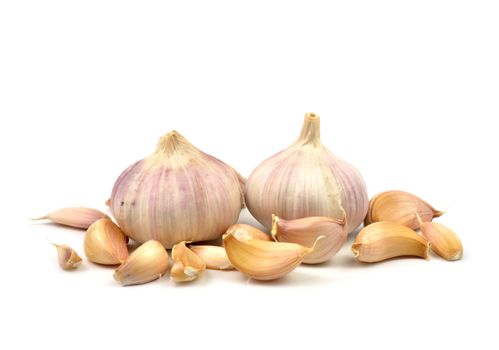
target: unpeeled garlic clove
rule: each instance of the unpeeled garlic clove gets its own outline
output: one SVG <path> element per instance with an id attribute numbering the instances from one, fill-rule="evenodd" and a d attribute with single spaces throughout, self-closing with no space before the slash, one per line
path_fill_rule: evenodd
<path id="1" fill-rule="evenodd" d="M 419 224 L 414 214 L 415 212 L 421 217 L 422 221 L 427 222 L 432 221 L 432 219 L 441 216 L 445 212 L 438 211 L 429 204 L 420 198 L 410 193 L 401 191 L 387 191 L 377 195 L 370 200 L 368 212 L 365 221 L 366 226 L 372 223 L 385 221 L 386 222 L 391 222 L 403 225 L 413 229 L 419 228 Z"/>
<path id="2" fill-rule="evenodd" d="M 313 248 L 306 247 L 293 243 L 286 243 L 267 241 L 254 238 L 249 232 L 237 227 L 239 225 L 233 225 L 223 237 L 224 246 L 226 250 L 229 260 L 236 269 L 252 278 L 259 280 L 271 280 L 280 278 L 292 271 L 301 263 L 306 255 L 313 251 Z"/>
<path id="3" fill-rule="evenodd" d="M 428 259 L 428 256 L 430 243 L 411 229 L 405 226 L 389 222 L 378 222 L 365 227 L 360 231 L 352 245 L 352 250 L 355 256 L 359 261 L 366 262 L 379 262 L 390 258 L 404 256 L 414 256 Z"/>
<path id="4" fill-rule="evenodd" d="M 113 223 L 110 219 L 104 218 L 97 221 L 89 227 L 85 236 L 84 243 L 84 249 L 88 260 L 95 263 L 106 265 L 115 265 L 123 263 L 128 257 L 128 248 L 126 242 L 126 238 L 124 234 L 117 225 Z"/>
<path id="5" fill-rule="evenodd" d="M 175 245 L 172 249 L 172 258 L 174 263 L 170 272 L 170 277 L 173 281 L 178 282 L 185 282 L 192 281 L 196 279 L 201 276 L 206 269 L 206 264 L 203 259 L 202 259 L 187 247 L 184 241 Z"/>
<path id="6" fill-rule="evenodd" d="M 271 234 L 276 241 L 285 242 L 296 243 L 310 248 L 320 236 L 325 237 L 316 244 L 313 252 L 311 252 L 304 257 L 303 263 L 312 264 L 318 264 L 326 261 L 337 253 L 346 241 L 348 235 L 347 228 L 343 220 L 338 220 L 325 217 L 310 217 L 292 220 L 285 220 L 273 214 L 272 221 L 273 219 Z"/>
<path id="7" fill-rule="evenodd" d="M 76 252 L 76 251 L 69 246 L 64 244 L 57 244 L 51 243 L 57 248 L 58 258 L 58 262 L 60 267 L 65 270 L 71 270 L 76 268 L 80 265 L 82 260 L 80 256 Z"/>
<path id="8" fill-rule="evenodd" d="M 461 241 L 456 233 L 444 225 L 434 222 L 424 222 L 420 221 L 420 227 L 421 233 L 431 244 L 431 250 L 443 258 L 450 261 L 461 260 L 463 253 L 463 247 Z"/>
<path id="9" fill-rule="evenodd" d="M 109 218 L 107 215 L 95 209 L 83 207 L 70 207 L 68 208 L 63 208 L 52 212 L 44 216 L 32 219 L 33 220 L 49 220 L 55 223 L 76 228 L 84 229 L 88 229 L 94 222 L 102 218 Z"/>
<path id="10" fill-rule="evenodd" d="M 168 266 L 168 253 L 160 242 L 153 240 L 151 240 L 144 243 L 133 252 L 132 252 L 128 258 L 114 273 L 114 279 L 124 285 L 133 285 L 146 283 L 157 279 L 166 273 Z"/>
<path id="11" fill-rule="evenodd" d="M 205 262 L 208 269 L 223 270 L 227 270 L 234 269 L 228 258 L 226 253 L 225 248 L 217 246 L 200 245 L 198 246 L 190 246 L 190 249 L 197 255 Z"/>
<path id="12" fill-rule="evenodd" d="M 247 224 L 236 224 L 230 227 L 231 228 L 229 229 L 236 233 L 240 232 L 242 235 L 246 235 L 251 237 L 252 238 L 260 240 L 268 241 L 272 241 L 272 238 L 267 234 L 255 227 Z"/>

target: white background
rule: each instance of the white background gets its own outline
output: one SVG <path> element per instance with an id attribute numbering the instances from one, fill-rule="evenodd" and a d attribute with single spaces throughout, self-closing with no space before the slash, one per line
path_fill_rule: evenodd
<path id="1" fill-rule="evenodd" d="M 2 248 L 1 254 L 0 349 L 47 347 L 54 349 L 127 348 L 336 348 L 497 348 L 499 233 L 496 226 L 498 209 L 497 130 L 494 124 L 499 116 L 499 14 L 497 1 L 346 1 L 342 2 L 200 1 L 169 2 L 159 1 L 15 1 L 0 2 L 0 108 Z M 80 269 L 69 273 L 58 269 L 55 250 L 46 240 L 70 244 L 82 255 L 83 231 L 27 222 L 26 218 L 69 205 L 84 205 L 103 209 L 117 175 L 128 165 L 152 152 L 160 135 L 176 128 L 197 147 L 229 163 L 247 177 L 260 161 L 289 145 L 298 136 L 304 112 L 313 111 L 322 117 L 322 140 L 328 148 L 357 167 L 365 177 L 370 196 L 387 189 L 400 189 L 413 192 L 448 213 L 438 220 L 459 232 L 465 247 L 464 260 L 452 264 L 432 255 L 431 260 L 401 259 L 368 266 L 355 262 L 347 244 L 337 257 L 321 267 L 301 267 L 282 280 L 270 283 L 248 282 L 240 273 L 209 271 L 200 281 L 187 285 L 175 285 L 167 278 L 145 285 L 123 289 L 112 278 L 112 270 L 84 262 Z"/>

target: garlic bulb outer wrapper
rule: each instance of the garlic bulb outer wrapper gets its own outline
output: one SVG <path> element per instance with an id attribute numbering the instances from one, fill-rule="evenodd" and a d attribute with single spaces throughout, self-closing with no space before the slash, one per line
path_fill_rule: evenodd
<path id="1" fill-rule="evenodd" d="M 151 239 L 161 242 L 167 249 L 182 241 L 199 241 L 212 240 L 221 236 L 230 226 L 236 222 L 243 204 L 242 179 L 231 167 L 219 160 L 197 149 L 175 130 L 161 137 L 155 153 L 131 166 L 123 172 L 114 185 L 111 198 L 111 210 L 122 230 L 133 239 L 139 242 L 144 242 Z"/>
<path id="2" fill-rule="evenodd" d="M 306 113 L 301 134 L 297 141 L 289 147 L 264 161 L 253 171 L 246 183 L 246 205 L 255 218 L 266 227 L 270 229 L 272 221 L 272 213 L 284 219 L 289 220 L 313 216 L 323 216 L 337 219 L 343 217 L 342 206 L 347 214 L 348 232 L 352 231 L 361 224 L 365 217 L 368 207 L 368 199 L 366 186 L 359 172 L 351 165 L 335 156 L 320 143 L 320 120 L 318 116 L 312 113 Z"/>

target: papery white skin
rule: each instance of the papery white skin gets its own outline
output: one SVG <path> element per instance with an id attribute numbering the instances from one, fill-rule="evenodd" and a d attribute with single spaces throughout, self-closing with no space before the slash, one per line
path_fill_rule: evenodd
<path id="1" fill-rule="evenodd" d="M 212 240 L 218 238 L 233 224 L 237 221 L 243 202 L 241 183 L 243 179 L 231 167 L 219 160 L 197 149 L 176 131 L 172 131 L 161 138 L 155 153 L 131 166 L 123 172 L 116 182 L 112 192 L 110 209 L 122 230 L 135 241 L 144 242 L 151 239 L 159 241 L 167 248 L 171 248 L 177 243 L 183 241 L 197 241 Z"/>
<path id="2" fill-rule="evenodd" d="M 312 113 L 307 113 L 305 119 L 301 134 L 297 141 L 289 147 L 264 161 L 255 169 L 246 182 L 246 205 L 255 218 L 263 225 L 270 229 L 272 221 L 272 213 L 288 220 L 314 216 L 322 216 L 339 219 L 343 217 L 342 207 L 345 209 L 349 233 L 356 229 L 364 220 L 368 207 L 367 189 L 360 173 L 351 165 L 335 156 L 320 143 L 320 120 L 318 116 Z"/>

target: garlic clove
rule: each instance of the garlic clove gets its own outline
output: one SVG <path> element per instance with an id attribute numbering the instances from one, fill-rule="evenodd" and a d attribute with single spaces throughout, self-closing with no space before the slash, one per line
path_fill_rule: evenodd
<path id="1" fill-rule="evenodd" d="M 333 155 L 320 141 L 320 117 L 313 113 L 306 113 L 301 133 L 298 139 L 286 149 L 263 161 L 251 174 L 246 182 L 246 204 L 251 213 L 264 227 L 271 229 L 272 214 L 291 220 L 305 217 L 320 216 L 338 218 L 342 217 L 343 208 L 347 215 L 348 232 L 354 231 L 364 220 L 368 207 L 368 199 L 366 186 L 360 173 L 351 165 Z"/>
<path id="2" fill-rule="evenodd" d="M 182 241 L 206 241 L 220 238 L 227 228 L 237 222 L 243 203 L 243 190 L 244 178 L 237 173 L 228 165 L 196 148 L 176 131 L 171 131 L 160 138 L 154 153 L 128 167 L 117 179 L 112 190 L 110 209 L 118 224 L 125 233 L 137 242 L 144 242 L 151 239 L 159 240 L 167 249 Z"/>
<path id="3" fill-rule="evenodd" d="M 405 226 L 389 222 L 378 222 L 365 227 L 360 231 L 352 245 L 352 250 L 355 256 L 359 261 L 366 262 L 377 262 L 396 257 L 407 256 L 413 256 L 428 259 L 429 249 L 430 243 L 411 229 Z"/>
<path id="4" fill-rule="evenodd" d="M 65 270 L 71 270 L 76 268 L 80 265 L 82 260 L 80 256 L 76 252 L 76 251 L 69 246 L 64 244 L 57 244 L 51 243 L 57 248 L 58 258 L 58 262 L 60 267 Z"/>
<path id="5" fill-rule="evenodd" d="M 420 228 L 422 236 L 426 238 L 431 244 L 431 250 L 443 258 L 450 261 L 461 260 L 463 253 L 463 248 L 462 243 L 457 234 L 449 228 L 439 223 L 433 222 L 423 222 L 419 217 L 420 223 Z"/>
<path id="6" fill-rule="evenodd" d="M 106 265 L 115 265 L 123 263 L 128 257 L 128 248 L 126 242 L 126 237 L 119 227 L 109 219 L 104 218 L 97 221 L 89 227 L 85 236 L 84 243 L 84 249 L 88 260 L 95 263 Z"/>
<path id="7" fill-rule="evenodd" d="M 348 235 L 347 228 L 343 220 L 338 220 L 325 217 L 310 217 L 292 220 L 285 220 L 273 214 L 271 235 L 277 241 L 295 243 L 308 247 L 312 246 L 320 236 L 324 236 L 317 244 L 313 252 L 311 252 L 304 257 L 303 263 L 310 264 L 315 264 L 322 263 L 328 260 L 338 252 L 346 241 Z"/>
<path id="8" fill-rule="evenodd" d="M 111 205 L 111 198 L 110 198 L 105 201 L 105 205 L 109 208 Z"/>
<path id="9" fill-rule="evenodd" d="M 127 260 L 114 271 L 114 279 L 123 285 L 133 285 L 146 283 L 157 279 L 166 273 L 169 263 L 168 258 L 168 254 L 162 244 L 155 240 L 151 240 L 144 243 L 131 253 Z"/>
<path id="10" fill-rule="evenodd" d="M 439 211 L 435 209 L 429 204 L 413 194 L 401 191 L 388 191 L 379 194 L 372 198 L 369 204 L 368 212 L 365 221 L 366 226 L 372 223 L 383 221 L 397 223 L 415 229 L 419 228 L 419 224 L 414 213 L 418 214 L 424 222 L 430 221 L 434 218 L 441 216 L 444 212 Z"/>
<path id="11" fill-rule="evenodd" d="M 230 270 L 235 268 L 232 266 L 228 258 L 224 247 L 203 245 L 197 246 L 190 246 L 190 249 L 197 255 L 205 262 L 208 269 L 223 270 Z"/>
<path id="12" fill-rule="evenodd" d="M 173 281 L 178 282 L 185 282 L 192 281 L 196 279 L 202 275 L 206 269 L 206 264 L 202 258 L 197 255 L 191 250 L 186 246 L 185 242 L 181 242 L 172 247 L 172 258 L 174 263 L 170 272 L 170 277 Z"/>
<path id="13" fill-rule="evenodd" d="M 267 241 L 254 238 L 244 230 L 239 230 L 233 226 L 227 232 L 223 237 L 224 246 L 226 250 L 229 260 L 236 269 L 252 278 L 259 280 L 271 280 L 280 278 L 292 271 L 301 263 L 306 255 L 313 251 L 313 248 L 306 247 L 293 243 L 286 243 Z"/>
<path id="14" fill-rule="evenodd" d="M 49 220 L 55 223 L 76 228 L 87 229 L 96 221 L 102 218 L 108 218 L 108 216 L 98 210 L 90 208 L 82 207 L 70 207 L 68 208 L 63 208 L 52 212 L 44 216 L 32 219 L 33 220 Z"/>
<path id="15" fill-rule="evenodd" d="M 246 235 L 252 238 L 267 241 L 272 241 L 272 238 L 267 234 L 255 227 L 251 225 L 245 224 L 234 224 L 230 229 L 235 232 L 242 235 Z"/>

